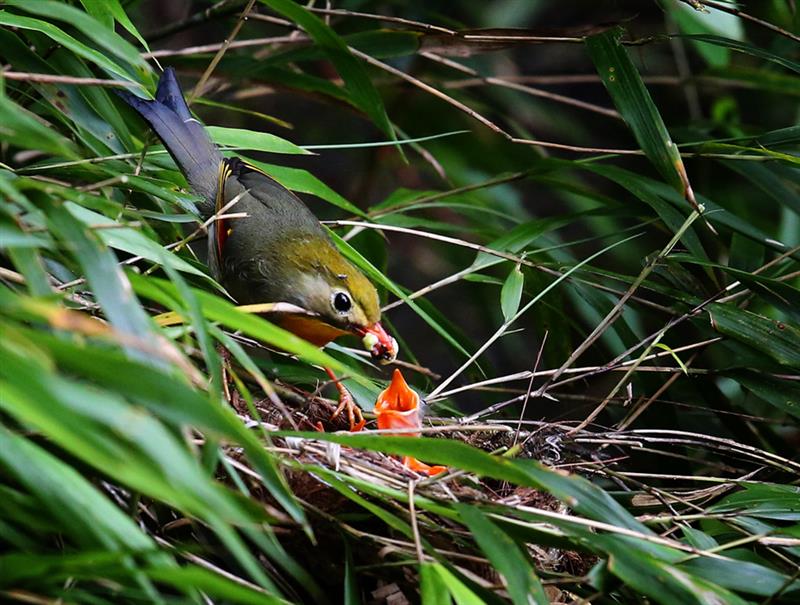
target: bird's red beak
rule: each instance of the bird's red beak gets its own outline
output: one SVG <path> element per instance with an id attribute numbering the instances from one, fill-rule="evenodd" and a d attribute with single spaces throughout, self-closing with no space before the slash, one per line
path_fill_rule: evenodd
<path id="1" fill-rule="evenodd" d="M 420 404 L 421 400 L 418 394 L 411 389 L 404 379 L 399 369 L 395 369 L 389 387 L 382 392 L 377 398 L 374 409 L 377 419 L 378 429 L 419 429 L 421 425 Z M 403 465 L 412 470 L 423 474 L 434 475 L 445 471 L 447 467 L 439 466 L 430 466 L 415 459 L 407 456 L 402 459 Z M 405 432 L 400 435 L 419 437 L 419 432 Z"/>
<path id="2" fill-rule="evenodd" d="M 396 340 L 387 333 L 379 322 L 375 322 L 374 324 L 366 328 L 360 328 L 356 330 L 357 334 L 362 337 L 362 342 L 364 346 L 370 353 L 373 359 L 382 364 L 392 363 L 397 356 L 399 348 Z"/>

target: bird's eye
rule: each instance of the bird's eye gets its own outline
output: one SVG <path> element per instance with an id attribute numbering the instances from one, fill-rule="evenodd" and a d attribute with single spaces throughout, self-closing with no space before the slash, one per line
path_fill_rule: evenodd
<path id="1" fill-rule="evenodd" d="M 350 297 L 346 293 L 342 292 L 337 292 L 334 296 L 333 301 L 333 305 L 336 310 L 341 313 L 346 313 L 351 309 L 352 303 Z"/>

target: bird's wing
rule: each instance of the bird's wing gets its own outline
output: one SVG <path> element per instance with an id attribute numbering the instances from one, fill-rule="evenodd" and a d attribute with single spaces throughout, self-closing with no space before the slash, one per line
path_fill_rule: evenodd
<path id="1" fill-rule="evenodd" d="M 212 217 L 212 221 L 208 227 L 208 263 L 212 276 L 219 281 L 222 277 L 222 255 L 225 242 L 228 235 L 228 228 L 227 221 L 224 217 L 226 201 L 225 186 L 232 173 L 231 168 L 228 161 L 224 160 L 219 163 L 216 192 L 215 207 L 215 212 Z"/>

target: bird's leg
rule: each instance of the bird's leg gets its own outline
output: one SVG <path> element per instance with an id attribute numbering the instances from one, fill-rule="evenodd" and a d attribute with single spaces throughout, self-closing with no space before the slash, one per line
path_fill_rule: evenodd
<path id="1" fill-rule="evenodd" d="M 342 383 L 340 379 L 338 379 L 330 368 L 325 368 L 326 372 L 335 385 L 339 393 L 339 404 L 330 419 L 333 420 L 339 416 L 342 411 L 346 409 L 351 432 L 356 432 L 361 430 L 366 423 L 363 417 L 361 410 L 355 402 L 352 396 L 347 389 Z"/>

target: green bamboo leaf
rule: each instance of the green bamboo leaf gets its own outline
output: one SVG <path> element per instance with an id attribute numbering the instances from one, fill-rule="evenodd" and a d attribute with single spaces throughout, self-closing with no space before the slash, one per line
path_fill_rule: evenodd
<path id="1" fill-rule="evenodd" d="M 740 370 L 724 374 L 734 380 L 760 398 L 781 410 L 795 417 L 800 419 L 800 385 L 797 381 L 783 379 L 773 376 L 751 371 Z"/>
<path id="2" fill-rule="evenodd" d="M 255 315 L 238 310 L 235 305 L 207 292 L 193 288 L 192 293 L 197 297 L 206 318 L 218 322 L 234 330 L 240 330 L 245 334 L 281 349 L 294 354 L 305 361 L 333 369 L 369 386 L 371 382 L 356 369 L 332 357 L 313 345 L 291 333 Z M 177 288 L 170 282 L 152 277 L 146 278 L 133 273 L 129 275 L 134 290 L 142 296 L 154 300 L 182 315 L 185 310 L 175 304 L 180 298 Z"/>
<path id="3" fill-rule="evenodd" d="M 25 438 L 13 433 L 4 425 L 0 425 L 0 465 L 36 497 L 60 523 L 61 530 L 80 543 L 127 553 L 139 552 L 170 567 L 174 565 L 168 555 L 158 553 L 154 542 L 127 516 L 73 468 Z"/>
<path id="4" fill-rule="evenodd" d="M 144 573 L 151 579 L 189 593 L 199 590 L 208 595 L 224 602 L 239 603 L 246 605 L 290 605 L 290 602 L 263 588 L 239 581 L 232 576 L 227 576 L 199 566 L 189 565 L 171 569 L 153 566 L 145 569 Z"/>
<path id="5" fill-rule="evenodd" d="M 713 513 L 731 512 L 736 511 L 741 512 L 746 511 L 747 516 L 788 521 L 800 521 L 800 487 L 792 485 L 770 484 L 758 484 L 744 483 L 744 489 L 727 496 L 707 510 Z"/>
<path id="6" fill-rule="evenodd" d="M 296 192 L 313 195 L 338 207 L 345 211 L 363 218 L 367 217 L 366 213 L 350 202 L 306 170 L 261 162 L 248 158 L 244 158 L 248 162 L 261 170 L 282 184 L 286 188 Z"/>
<path id="7" fill-rule="evenodd" d="M 644 176 L 612 165 L 592 164 L 580 164 L 581 168 L 602 176 L 618 184 L 652 209 L 670 230 L 673 233 L 677 232 L 686 220 L 686 208 L 676 208 L 656 194 L 648 185 L 651 181 Z M 683 234 L 681 241 L 694 256 L 701 259 L 708 258 L 694 227 L 690 227 Z"/>
<path id="8" fill-rule="evenodd" d="M 670 6 L 671 13 L 683 34 L 708 34 L 724 36 L 741 40 L 744 36 L 743 26 L 740 18 L 736 15 L 729 14 L 708 6 L 702 6 L 703 11 L 679 1 L 673 1 Z M 693 43 L 694 47 L 710 66 L 717 67 L 726 67 L 730 61 L 730 55 L 728 49 L 700 43 Z"/>
<path id="9" fill-rule="evenodd" d="M 691 35 L 685 35 L 681 37 L 697 42 L 713 45 L 729 49 L 763 59 L 781 66 L 795 72 L 800 73 L 800 63 L 792 60 L 783 55 L 779 55 L 759 48 L 749 43 L 725 37 L 703 34 L 695 34 Z"/>
<path id="10" fill-rule="evenodd" d="M 97 346 L 87 341 L 74 342 L 40 331 L 29 331 L 24 333 L 27 339 L 45 348 L 56 362 L 64 368 L 90 378 L 96 383 L 132 396 L 159 417 L 180 427 L 191 426 L 240 443 L 273 496 L 300 523 L 305 523 L 305 516 L 279 471 L 273 457 L 253 434 L 244 427 L 231 408 L 210 401 L 207 396 L 193 390 L 180 374 L 163 372 L 142 363 L 129 359 L 116 350 L 111 350 L 106 346 Z M 0 306 L 5 313 L 16 314 L 25 300 L 16 296 L 17 301 L 10 300 L 11 296 L 3 294 L 0 298 Z M 35 308 L 27 310 L 33 317 L 41 306 L 40 302 Z M 174 294 L 180 294 L 176 288 Z"/>
<path id="11" fill-rule="evenodd" d="M 518 460 L 489 454 L 477 448 L 455 440 L 444 439 L 395 437 L 380 435 L 283 432 L 279 434 L 320 440 L 402 456 L 412 456 L 428 463 L 439 464 L 524 486 L 545 490 L 566 503 L 574 510 L 587 517 L 613 523 L 644 534 L 653 533 L 640 523 L 603 490 L 577 475 L 566 476 L 532 460 Z"/>
<path id="12" fill-rule="evenodd" d="M 56 42 L 60 44 L 82 57 L 89 60 L 115 77 L 133 82 L 130 71 L 113 61 L 106 55 L 80 42 L 55 25 L 41 20 L 14 14 L 4 10 L 0 10 L 0 25 L 41 32 Z M 95 23 L 95 28 L 101 29 L 102 25 Z M 28 6 L 38 4 L 34 2 L 24 4 Z M 92 19 L 88 15 L 78 12 L 88 19 Z M 68 8 L 64 5 L 60 6 Z"/>
<path id="13" fill-rule="evenodd" d="M 675 254 L 671 258 L 680 262 L 695 264 L 708 267 L 712 267 L 728 274 L 734 279 L 739 281 L 772 305 L 796 321 L 800 321 L 800 290 L 792 285 L 790 281 L 781 281 L 767 275 L 759 274 L 725 265 L 702 261 L 683 254 Z"/>
<path id="14" fill-rule="evenodd" d="M 115 20 L 133 36 L 137 39 L 144 49 L 149 52 L 150 48 L 145 40 L 131 21 L 124 9 L 118 0 L 80 0 L 86 11 L 99 21 L 105 20 L 111 29 Z"/>
<path id="15" fill-rule="evenodd" d="M 648 158 L 669 184 L 684 195 L 689 201 L 693 201 L 691 190 L 683 163 L 677 148 L 673 142 L 664 122 L 638 72 L 621 42 L 624 30 L 618 26 L 603 33 L 587 37 L 585 42 L 589 53 L 601 79 L 612 98 L 616 107 L 632 131 L 638 143 Z"/>
<path id="16" fill-rule="evenodd" d="M 430 565 L 433 570 L 447 589 L 457 605 L 485 605 L 485 602 L 457 577 L 444 566 L 438 563 L 435 563 Z"/>
<path id="17" fill-rule="evenodd" d="M 722 161 L 721 163 L 731 170 L 740 174 L 749 180 L 763 193 L 774 200 L 777 206 L 785 205 L 800 216 L 800 193 L 796 186 L 796 174 L 789 169 L 781 170 L 782 166 L 776 166 L 754 162 Z M 800 81 L 797 88 L 800 89 Z"/>
<path id="18" fill-rule="evenodd" d="M 395 138 L 394 130 L 389 120 L 382 100 L 361 63 L 355 59 L 341 38 L 323 21 L 292 0 L 260 0 L 260 2 L 300 25 L 317 44 L 324 49 L 344 81 L 347 90 L 354 104 L 367 114 L 382 131 L 393 139 Z"/>
<path id="19" fill-rule="evenodd" d="M 640 550 L 630 548 L 623 542 L 607 536 L 597 536 L 597 544 L 609 552 L 608 569 L 628 585 L 649 596 L 655 601 L 664 605 L 672 605 L 679 603 L 689 605 L 748 605 L 745 601 L 733 593 L 709 581 L 682 570 L 671 564 L 651 556 Z"/>
<path id="20" fill-rule="evenodd" d="M 524 283 L 524 276 L 519 265 L 515 265 L 510 272 L 503 285 L 501 290 L 500 299 L 502 313 L 505 321 L 509 321 L 516 314 L 519 309 Z"/>
<path id="21" fill-rule="evenodd" d="M 344 605 L 361 605 L 361 600 L 359 596 L 357 577 L 352 551 L 349 540 L 344 539 L 345 555 L 344 593 L 343 598 Z"/>
<path id="22" fill-rule="evenodd" d="M 136 573 L 128 564 L 130 557 L 126 552 L 114 551 L 92 550 L 87 549 L 75 554 L 46 555 L 41 553 L 30 554 L 22 552 L 16 552 L 0 556 L 0 569 L 4 570 L 0 578 L 0 587 L 19 587 L 35 586 L 41 591 L 44 584 L 59 584 L 71 578 L 82 578 L 93 579 L 112 576 L 121 577 Z M 176 565 L 170 569 L 177 569 Z"/>
<path id="23" fill-rule="evenodd" d="M 763 597 L 771 597 L 779 594 L 788 596 L 791 592 L 800 590 L 800 582 L 765 565 L 743 560 L 725 560 L 708 557 L 699 557 L 680 564 L 679 568 L 730 590 Z M 705 548 L 712 548 L 719 545 L 715 544 Z M 695 536 L 702 532 L 695 531 Z"/>
<path id="24" fill-rule="evenodd" d="M 85 228 L 93 230 L 107 246 L 144 258 L 158 264 L 167 263 L 171 268 L 209 279 L 207 275 L 182 259 L 178 256 L 166 250 L 160 245 L 135 229 L 122 227 L 119 223 L 103 215 L 71 202 L 66 202 L 65 207 L 72 215 L 84 224 Z"/>
<path id="25" fill-rule="evenodd" d="M 245 509 L 234 494 L 208 477 L 183 443 L 152 416 L 134 409 L 117 394 L 92 388 L 85 384 L 50 373 L 46 366 L 30 364 L 27 359 L 4 344 L 4 362 L 1 375 L 5 382 L 0 407 L 23 423 L 32 425 L 75 456 L 137 490 L 163 501 L 203 520 L 211 527 L 243 568 L 263 586 L 273 586 L 233 526 L 246 526 L 267 520 L 259 509 Z M 22 383 L 36 385 L 27 389 Z"/>
<path id="26" fill-rule="evenodd" d="M 55 244 L 49 234 L 34 234 L 26 233 L 15 226 L 0 223 L 0 248 L 7 249 L 32 248 L 52 248 Z"/>
<path id="27" fill-rule="evenodd" d="M 731 338 L 744 343 L 765 354 L 779 363 L 792 368 L 800 368 L 800 328 L 793 324 L 772 319 L 726 304 L 714 303 L 706 307 L 713 326 L 717 331 Z"/>
<path id="28" fill-rule="evenodd" d="M 769 71 L 755 67 L 733 66 L 722 68 L 712 68 L 708 70 L 708 76 L 724 78 L 741 86 L 747 86 L 765 93 L 772 93 L 794 97 L 800 96 L 800 79 L 797 75 L 776 71 Z M 704 44 L 700 44 L 697 46 L 710 46 Z"/>
<path id="29" fill-rule="evenodd" d="M 205 126 L 213 141 L 219 145 L 234 147 L 238 149 L 252 150 L 273 153 L 289 154 L 310 155 L 310 152 L 285 139 L 269 133 L 236 128 L 230 128 L 215 126 Z"/>
<path id="30" fill-rule="evenodd" d="M 59 88 L 59 94 L 54 95 L 50 87 L 41 86 L 40 90 L 43 98 L 53 103 L 53 111 L 68 118 L 78 127 L 80 140 L 98 155 L 104 155 L 108 153 L 122 153 L 132 145 L 132 136 L 128 125 L 120 113 L 118 108 L 111 100 L 109 91 L 99 86 L 72 86 L 66 85 Z M 66 73 L 81 77 L 91 78 L 96 76 L 81 58 L 71 53 L 54 53 L 49 59 L 48 64 L 59 73 Z M 82 131 L 88 131 L 97 141 L 92 141 Z"/>
<path id="31" fill-rule="evenodd" d="M 142 308 L 133 292 L 114 255 L 93 230 L 89 229 L 69 212 L 63 205 L 53 205 L 48 210 L 48 219 L 51 229 L 63 243 L 69 247 L 80 264 L 91 287 L 106 316 L 112 325 L 122 333 L 135 337 L 143 342 L 151 342 L 156 339 L 155 329 L 150 319 Z M 139 349 L 129 348 L 131 356 L 153 363 L 164 364 L 163 359 L 146 355 Z"/>
<path id="32" fill-rule="evenodd" d="M 437 563 L 421 563 L 419 567 L 420 583 L 420 596 L 422 605 L 451 605 L 452 601 L 446 584 L 441 574 L 439 574 L 438 569 L 441 565 Z"/>
<path id="33" fill-rule="evenodd" d="M 522 552 L 516 542 L 483 514 L 477 507 L 456 503 L 456 509 L 480 548 L 486 555 L 493 566 L 506 580 L 508 592 L 514 605 L 549 605 L 550 600 L 546 595 L 532 563 Z"/>
<path id="34" fill-rule="evenodd" d="M 7 254 L 17 269 L 25 277 L 30 294 L 34 296 L 49 296 L 52 292 L 52 288 L 45 267 L 43 255 L 37 249 L 27 248 L 7 248 Z"/>
<path id="35" fill-rule="evenodd" d="M 146 63 L 135 47 L 109 27 L 105 27 L 94 16 L 67 4 L 53 0 L 38 0 L 31 2 L 24 0 L 6 0 L 7 4 L 44 18 L 58 20 L 69 24 L 79 30 L 93 42 L 106 51 L 143 71 L 149 71 Z"/>
<path id="36" fill-rule="evenodd" d="M 59 134 L 53 127 L 44 124 L 30 113 L 3 95 L 0 90 L 0 136 L 4 142 L 8 142 L 12 146 L 24 149 L 39 150 L 74 160 L 79 157 L 73 143 Z M 0 74 L 0 84 L 2 81 L 2 74 Z M 0 11 L 0 20 L 2 17 L 2 11 Z"/>

